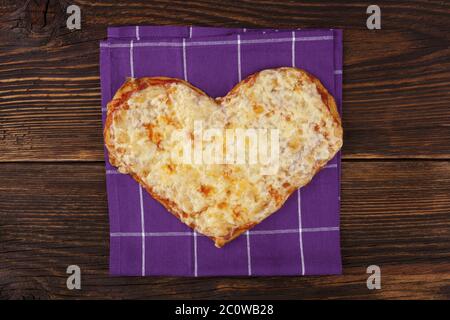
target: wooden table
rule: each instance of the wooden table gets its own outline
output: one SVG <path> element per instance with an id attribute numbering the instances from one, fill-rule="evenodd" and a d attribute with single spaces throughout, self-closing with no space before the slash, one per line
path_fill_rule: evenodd
<path id="1" fill-rule="evenodd" d="M 0 298 L 209 298 L 226 299 L 262 298 L 267 299 L 302 298 L 443 298 L 450 299 L 450 5 L 447 1 L 375 1 L 381 8 L 382 30 L 366 29 L 366 8 L 373 2 L 330 1 L 326 2 L 260 1 L 219 1 L 199 0 L 188 3 L 180 0 L 154 1 L 69 1 L 80 6 L 82 15 L 81 30 L 70 31 L 66 27 L 68 1 L 27 1 L 8 0 L 0 2 Z M 341 230 L 344 275 L 313 277 L 209 278 L 202 279 L 158 277 L 134 278 L 108 276 L 109 236 L 101 123 L 99 69 L 99 40 L 106 38 L 106 26 L 126 24 L 170 24 L 236 27 L 261 27 L 344 28 L 344 129 Z M 66 286 L 66 267 L 72 264 L 79 265 L 82 271 L 82 289 L 70 291 Z M 382 290 L 368 290 L 366 267 L 374 264 L 381 267 Z"/>

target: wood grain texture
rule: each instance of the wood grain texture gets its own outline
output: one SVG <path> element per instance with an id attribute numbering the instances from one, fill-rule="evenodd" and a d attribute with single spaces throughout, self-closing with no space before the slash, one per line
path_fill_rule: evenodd
<path id="1" fill-rule="evenodd" d="M 367 30 L 365 24 L 368 1 L 295 2 L 291 1 L 212 1 L 208 0 L 186 1 L 159 0 L 155 1 L 69 1 L 80 6 L 82 11 L 82 30 L 70 32 L 65 26 L 67 0 L 21 1 L 6 0 L 0 3 L 0 161 L 98 161 L 103 159 L 102 133 L 100 116 L 99 53 L 99 40 L 106 38 L 106 26 L 130 24 L 188 24 L 233 27 L 300 27 L 304 28 L 331 27 L 344 28 L 344 118 L 345 140 L 343 154 L 346 159 L 365 158 L 450 158 L 450 107 L 450 58 L 450 1 L 376 1 L 382 11 L 382 30 Z"/>
<path id="2" fill-rule="evenodd" d="M 100 163 L 55 164 L 45 163 L 26 164 L 4 163 L 0 165 L 0 298 L 204 298 L 227 299 L 259 298 L 263 299 L 304 298 L 394 298 L 428 299 L 437 298 L 450 299 L 450 161 L 348 161 L 343 164 L 341 229 L 344 276 L 230 278 L 108 277 L 108 229 L 104 166 Z M 69 291 L 66 287 L 66 267 L 72 264 L 80 265 L 82 272 L 82 290 Z M 369 291 L 366 287 L 366 267 L 372 264 L 380 265 L 382 274 L 382 290 Z"/>

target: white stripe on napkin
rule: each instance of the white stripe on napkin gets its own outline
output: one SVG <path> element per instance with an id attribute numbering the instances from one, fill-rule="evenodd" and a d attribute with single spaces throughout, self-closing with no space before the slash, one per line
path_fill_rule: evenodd
<path id="1" fill-rule="evenodd" d="M 198 267 L 197 238 L 197 233 L 194 229 L 194 234 L 193 232 L 194 237 L 193 241 L 194 247 L 194 276 L 197 277 L 198 275 Z M 186 48 L 186 42 L 184 38 L 183 39 L 182 53 L 183 61 L 183 70 L 184 80 L 188 82 L 187 69 Z M 192 27 L 190 27 L 190 36 L 192 36 Z"/>

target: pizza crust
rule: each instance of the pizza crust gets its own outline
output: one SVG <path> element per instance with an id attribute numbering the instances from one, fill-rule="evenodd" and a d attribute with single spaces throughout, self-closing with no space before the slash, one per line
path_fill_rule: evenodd
<path id="1" fill-rule="evenodd" d="M 291 193 L 310 182 L 314 175 L 330 161 L 342 146 L 342 125 L 335 101 L 318 79 L 303 70 L 294 68 L 265 69 L 248 77 L 235 86 L 225 97 L 213 99 L 184 80 L 164 77 L 143 78 L 137 79 L 129 78 L 116 93 L 108 105 L 104 133 L 105 144 L 108 150 L 110 163 L 123 173 L 130 174 L 155 199 L 179 219 L 195 230 L 211 238 L 217 247 L 221 247 L 280 209 Z M 165 164 L 156 165 L 154 159 L 159 159 L 167 152 L 168 128 L 190 126 L 190 121 L 197 117 L 208 121 L 213 112 L 225 115 L 226 123 L 231 127 L 279 126 L 282 133 L 281 145 L 285 147 L 282 156 L 289 159 L 281 164 L 282 173 L 278 176 L 266 178 L 260 177 L 249 167 L 231 168 L 231 183 L 222 188 L 221 180 L 226 180 L 224 165 L 212 169 L 211 175 L 206 169 L 192 167 L 191 172 L 175 166 L 175 175 L 162 169 Z M 218 188 L 217 194 L 210 194 L 198 187 L 200 181 L 212 181 L 210 189 Z M 159 121 L 169 114 L 171 118 L 163 126 Z M 182 192 L 171 186 L 183 187 Z M 231 196 L 221 195 L 231 190 Z M 186 188 L 185 184 L 191 184 L 193 188 Z M 293 130 L 298 130 L 298 134 L 291 134 Z M 183 198 L 184 193 L 191 197 Z M 294 147 L 290 149 L 292 139 Z M 217 209 L 223 205 L 225 209 Z"/>

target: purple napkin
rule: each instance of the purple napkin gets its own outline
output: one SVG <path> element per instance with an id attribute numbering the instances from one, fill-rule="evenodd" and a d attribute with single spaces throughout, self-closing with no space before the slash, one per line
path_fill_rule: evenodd
<path id="1" fill-rule="evenodd" d="M 341 274 L 339 217 L 340 205 L 340 153 L 320 172 L 314 177 L 311 183 L 293 194 L 280 210 L 245 234 L 220 249 L 216 248 L 211 240 L 193 231 L 168 212 L 130 177 L 119 173 L 110 164 L 105 151 L 110 225 L 110 274 L 115 275 L 225 276 L 250 275 L 308 275 Z M 127 77 L 166 76 L 185 79 L 213 97 L 225 95 L 236 83 L 253 73 L 263 69 L 284 66 L 294 66 L 305 69 L 318 77 L 335 98 L 341 111 L 342 83 L 342 30 L 280 30 L 230 29 L 198 27 L 131 26 L 108 28 L 108 39 L 101 42 L 100 62 L 103 122 L 106 114 L 106 105 Z"/>

